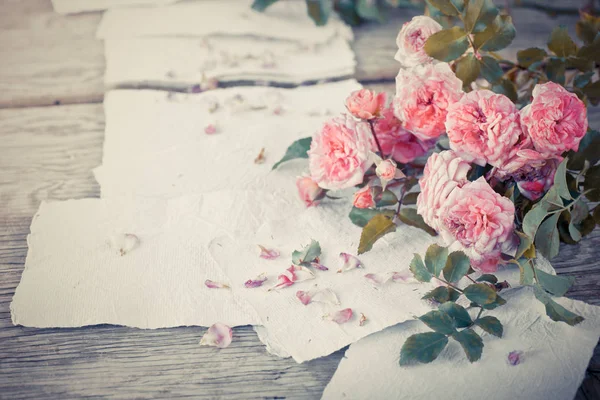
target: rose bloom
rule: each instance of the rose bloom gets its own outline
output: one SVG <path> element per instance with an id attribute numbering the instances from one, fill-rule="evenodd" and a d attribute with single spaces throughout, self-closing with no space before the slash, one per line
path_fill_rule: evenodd
<path id="1" fill-rule="evenodd" d="M 409 70 L 401 69 L 396 79 L 396 94 L 393 105 L 396 117 L 403 121 L 405 128 L 422 140 L 428 140 L 438 138 L 445 130 L 445 124 L 448 107 L 459 100 L 462 95 L 462 82 L 455 75 L 446 63 L 419 65 Z"/>
<path id="2" fill-rule="evenodd" d="M 450 150 L 432 154 L 428 159 L 424 169 L 422 178 L 419 181 L 421 191 L 417 199 L 417 211 L 423 218 L 425 223 L 437 231 L 440 231 L 440 212 L 448 197 L 456 188 L 460 188 L 468 182 L 467 175 L 471 167 L 469 163 L 460 158 L 455 152 Z"/>
<path id="3" fill-rule="evenodd" d="M 532 149 L 518 149 L 510 159 L 495 172 L 494 176 L 503 181 L 509 179 L 513 179 L 516 183 L 521 193 L 527 198 L 534 201 L 542 197 L 553 184 L 555 172 L 558 165 L 562 160 L 562 156 L 551 159 L 547 159 L 540 153 Z"/>
<path id="4" fill-rule="evenodd" d="M 435 144 L 435 140 L 422 141 L 404 128 L 401 121 L 396 118 L 392 107 L 387 107 L 382 113 L 381 118 L 374 121 L 373 126 L 376 135 L 382 148 L 383 153 L 398 162 L 403 163 L 408 163 L 412 161 L 416 158 L 426 154 Z M 378 151 L 374 141 L 372 141 L 372 152 Z"/>
<path id="5" fill-rule="evenodd" d="M 476 181 L 467 183 L 463 186 L 452 191 L 441 206 L 441 221 L 439 233 L 452 251 L 462 250 L 470 259 L 473 267 L 483 272 L 494 272 L 500 260 L 501 253 L 510 251 L 514 242 L 514 218 L 515 208 L 513 203 L 507 198 L 495 192 L 482 176 Z"/>
<path id="6" fill-rule="evenodd" d="M 368 185 L 355 192 L 353 202 L 354 207 L 363 209 L 375 207 L 375 201 L 374 201 L 372 189 Z"/>
<path id="7" fill-rule="evenodd" d="M 446 131 L 450 140 L 450 147 L 465 160 L 483 166 L 487 164 L 498 167 L 508 158 L 510 152 L 517 143 L 522 135 L 517 108 L 509 98 L 501 94 L 496 94 L 487 90 L 476 90 L 466 94 L 457 102 L 450 105 L 445 123 Z"/>
<path id="8" fill-rule="evenodd" d="M 561 155 L 564 151 L 572 150 L 577 151 L 580 141 L 586 133 L 588 127 L 587 112 L 585 105 L 575 94 L 569 92 L 560 85 L 552 82 L 539 84 L 533 89 L 533 101 L 520 111 L 522 128 L 531 139 L 534 149 L 549 158 Z"/>
<path id="9" fill-rule="evenodd" d="M 315 206 L 319 204 L 320 200 L 323 196 L 324 192 L 322 188 L 319 187 L 317 183 L 313 181 L 310 177 L 299 177 L 296 182 L 300 198 L 304 202 L 307 207 Z"/>
<path id="10" fill-rule="evenodd" d="M 332 190 L 342 189 L 354 186 L 362 182 L 365 172 L 373 164 L 369 155 L 371 135 L 368 123 L 361 121 L 357 121 L 347 115 L 343 115 L 334 118 L 325 123 L 321 129 L 314 136 L 308 153 L 310 174 L 313 180 L 322 188 Z"/>
<path id="11" fill-rule="evenodd" d="M 425 51 L 423 48 L 427 39 L 433 34 L 443 29 L 441 25 L 431 18 L 426 16 L 417 16 L 403 25 L 397 37 L 396 42 L 398 46 L 398 50 L 394 58 L 401 63 L 403 67 L 408 68 L 423 64 L 432 62 L 433 60 Z"/>
<path id="12" fill-rule="evenodd" d="M 377 93 L 367 89 L 361 89 L 351 93 L 346 100 L 346 106 L 349 112 L 356 118 L 367 120 L 373 119 L 379 116 L 382 111 L 386 106 L 387 100 L 387 96 L 385 92 Z"/>
<path id="13" fill-rule="evenodd" d="M 376 168 L 376 174 L 381 180 L 389 181 L 393 180 L 396 176 L 397 171 L 397 167 L 396 163 L 392 160 L 387 159 L 381 161 Z"/>

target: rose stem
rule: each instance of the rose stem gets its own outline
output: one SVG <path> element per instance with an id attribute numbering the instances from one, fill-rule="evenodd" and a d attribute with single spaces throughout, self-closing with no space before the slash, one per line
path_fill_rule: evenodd
<path id="1" fill-rule="evenodd" d="M 381 146 L 375 133 L 375 132 L 373 124 L 373 120 L 368 120 L 369 125 L 371 130 L 371 132 L 376 144 L 382 158 L 384 158 L 384 155 Z"/>

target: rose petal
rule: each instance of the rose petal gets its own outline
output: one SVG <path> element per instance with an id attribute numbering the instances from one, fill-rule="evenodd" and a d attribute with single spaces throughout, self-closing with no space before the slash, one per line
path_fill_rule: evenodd
<path id="1" fill-rule="evenodd" d="M 269 291 L 278 289 L 286 287 L 293 285 L 294 281 L 291 280 L 287 275 L 283 274 L 278 276 L 278 281 L 276 285 L 269 289 L 267 290 Z"/>
<path id="2" fill-rule="evenodd" d="M 367 318 L 362 312 L 361 315 L 359 322 L 359 326 L 362 326 L 366 323 L 367 319 Z"/>
<path id="3" fill-rule="evenodd" d="M 136 235 L 128 233 L 123 234 L 118 234 L 111 236 L 110 241 L 112 248 L 116 250 L 117 254 L 123 256 L 135 248 L 140 243 L 139 239 Z"/>
<path id="4" fill-rule="evenodd" d="M 208 280 L 205 280 L 205 286 L 212 289 L 218 288 L 219 289 L 225 288 L 227 289 L 231 288 L 228 285 L 223 283 L 217 282 L 210 280 L 206 279 Z"/>
<path id="5" fill-rule="evenodd" d="M 336 312 L 335 313 L 326 315 L 324 318 L 337 323 L 342 324 L 347 322 L 352 318 L 353 314 L 353 312 L 351 308 L 347 308 Z"/>
<path id="6" fill-rule="evenodd" d="M 516 350 L 510 352 L 507 359 L 509 364 L 513 366 L 520 364 L 521 360 L 521 355 L 522 357 L 523 353 L 524 352 Z"/>
<path id="7" fill-rule="evenodd" d="M 302 304 L 307 305 L 312 301 L 311 291 L 303 291 L 299 290 L 301 291 L 297 291 L 296 296 L 300 301 Z"/>
<path id="8" fill-rule="evenodd" d="M 256 278 L 247 280 L 243 285 L 247 288 L 254 288 L 262 286 L 264 282 L 268 280 L 268 278 L 262 274 L 257 277 Z"/>
<path id="9" fill-rule="evenodd" d="M 325 266 L 317 262 L 311 262 L 310 265 L 314 268 L 323 271 L 328 271 L 328 268 Z"/>
<path id="10" fill-rule="evenodd" d="M 409 271 L 405 271 L 403 272 L 391 272 L 390 275 L 391 273 L 390 279 L 395 282 L 414 283 L 418 282 L 414 277 L 414 275 Z"/>
<path id="11" fill-rule="evenodd" d="M 340 273 L 348 271 L 357 268 L 364 268 L 364 266 L 360 260 L 356 257 L 347 253 L 342 252 L 341 254 L 340 252 L 340 257 L 344 263 L 342 267 L 336 272 Z"/>
<path id="12" fill-rule="evenodd" d="M 204 345 L 213 346 L 220 348 L 226 348 L 231 344 L 232 340 L 232 330 L 229 326 L 219 323 L 214 323 L 205 333 L 201 339 L 200 345 Z"/>
<path id="13" fill-rule="evenodd" d="M 271 260 L 278 258 L 280 254 L 277 250 L 265 248 L 264 246 L 260 245 L 257 246 L 260 248 L 260 253 L 259 257 L 264 259 Z"/>
<path id="14" fill-rule="evenodd" d="M 340 302 L 337 296 L 331 289 L 327 288 L 328 289 L 324 289 L 316 291 L 312 297 L 312 301 L 317 302 L 334 305 L 340 305 Z"/>
<path id="15" fill-rule="evenodd" d="M 204 132 L 207 134 L 211 135 L 217 133 L 217 128 L 216 123 L 208 123 L 204 128 Z"/>
<path id="16" fill-rule="evenodd" d="M 306 267 L 295 265 L 291 265 L 286 271 L 288 272 L 288 276 L 291 278 L 292 282 L 300 282 L 315 279 L 315 274 Z"/>
<path id="17" fill-rule="evenodd" d="M 402 282 L 406 283 L 411 282 L 418 282 L 412 276 L 409 272 L 405 272 L 401 273 L 396 271 L 383 274 L 376 274 L 370 273 L 365 275 L 365 278 L 369 281 L 376 287 L 382 286 L 391 281 L 396 282 Z"/>

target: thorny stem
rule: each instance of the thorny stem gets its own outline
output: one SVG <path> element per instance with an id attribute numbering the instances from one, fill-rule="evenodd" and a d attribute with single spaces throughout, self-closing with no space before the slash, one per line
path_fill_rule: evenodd
<path id="1" fill-rule="evenodd" d="M 450 287 L 451 287 L 456 290 L 460 292 L 460 293 L 464 293 L 463 290 L 448 282 L 443 279 L 436 277 L 434 278 L 436 279 Z"/>
<path id="2" fill-rule="evenodd" d="M 470 277 L 471 276 L 465 275 L 471 282 L 476 283 L 478 283 Z"/>
<path id="3" fill-rule="evenodd" d="M 374 138 L 376 144 L 382 158 L 384 158 L 384 154 L 382 150 L 381 146 L 377 137 L 375 133 L 374 125 L 373 124 L 373 120 L 367 120 L 369 124 L 373 138 Z"/>

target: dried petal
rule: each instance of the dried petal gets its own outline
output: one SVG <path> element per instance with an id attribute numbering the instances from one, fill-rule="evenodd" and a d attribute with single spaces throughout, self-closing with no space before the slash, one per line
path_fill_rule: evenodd
<path id="1" fill-rule="evenodd" d="M 136 235 L 128 233 L 123 234 L 118 234 L 111 236 L 110 241 L 112 248 L 116 250 L 119 255 L 123 256 L 135 248 L 140 243 L 139 239 Z"/>
<path id="2" fill-rule="evenodd" d="M 318 262 L 311 262 L 310 265 L 312 267 L 319 270 L 324 271 L 328 271 L 328 269 L 327 267 L 323 265 Z"/>
<path id="3" fill-rule="evenodd" d="M 367 318 L 362 312 L 361 315 L 359 322 L 359 326 L 362 326 L 366 323 L 367 319 Z"/>
<path id="4" fill-rule="evenodd" d="M 300 282 L 315 279 L 314 273 L 307 268 L 302 266 L 295 265 L 291 265 L 286 271 L 288 271 L 288 275 L 293 282 Z"/>
<path id="5" fill-rule="evenodd" d="M 340 302 L 337 296 L 331 289 L 327 288 L 328 289 L 324 289 L 316 291 L 312 297 L 312 301 L 317 302 L 334 305 L 340 305 Z"/>
<path id="6" fill-rule="evenodd" d="M 204 131 L 205 133 L 211 135 L 217 133 L 217 128 L 216 123 L 209 123 L 205 126 Z"/>
<path id="7" fill-rule="evenodd" d="M 353 313 L 351 308 L 347 308 L 336 312 L 335 313 L 324 316 L 324 318 L 337 323 L 342 324 L 347 322 L 352 318 L 353 314 Z"/>
<path id="8" fill-rule="evenodd" d="M 205 333 L 201 339 L 200 345 L 204 345 L 213 346 L 220 348 L 226 348 L 231 344 L 232 340 L 232 330 L 229 326 L 219 323 L 214 323 Z"/>
<path id="9" fill-rule="evenodd" d="M 264 282 L 268 280 L 264 273 L 256 277 L 257 278 L 247 280 L 243 285 L 247 288 L 254 288 L 262 286 Z"/>
<path id="10" fill-rule="evenodd" d="M 269 291 L 278 289 L 286 287 L 293 285 L 294 281 L 291 280 L 287 275 L 283 274 L 278 276 L 278 280 L 277 284 L 273 287 L 269 289 Z"/>
<path id="11" fill-rule="evenodd" d="M 344 264 L 337 272 L 340 273 L 348 271 L 357 268 L 364 268 L 364 266 L 360 260 L 356 257 L 347 253 L 342 252 L 339 257 L 343 260 Z"/>
<path id="12" fill-rule="evenodd" d="M 216 289 L 214 288 L 220 289 L 224 288 L 229 289 L 230 287 L 226 284 L 210 280 L 206 279 L 208 280 L 205 280 L 205 286 L 209 287 L 207 288 Z"/>
<path id="13" fill-rule="evenodd" d="M 261 164 L 265 162 L 265 158 L 264 154 L 265 152 L 265 148 L 261 148 L 260 152 L 259 153 L 255 159 L 254 162 L 256 164 Z"/>
<path id="14" fill-rule="evenodd" d="M 365 278 L 371 282 L 375 287 L 380 287 L 391 281 L 396 282 L 402 282 L 406 283 L 411 282 L 417 282 L 409 272 L 402 272 L 404 273 L 396 272 L 390 272 L 383 274 L 378 274 L 370 273 L 365 275 Z"/>
<path id="15" fill-rule="evenodd" d="M 391 275 L 391 280 L 395 282 L 414 283 L 418 282 L 414 277 L 414 275 L 409 271 L 406 271 L 402 272 L 392 272 Z"/>
<path id="16" fill-rule="evenodd" d="M 281 106 L 276 106 L 273 110 L 273 114 L 278 115 L 282 115 L 284 112 L 284 108 Z"/>
<path id="17" fill-rule="evenodd" d="M 301 291 L 297 291 L 296 296 L 300 301 L 302 304 L 307 305 L 311 302 L 312 298 L 311 293 L 310 291 L 305 291 L 299 290 Z"/>
<path id="18" fill-rule="evenodd" d="M 260 253 L 259 257 L 264 259 L 271 260 L 278 258 L 280 254 L 277 250 L 271 249 L 269 249 L 261 245 L 258 245 L 259 249 L 260 249 Z"/>
<path id="19" fill-rule="evenodd" d="M 522 351 L 514 350 L 516 351 L 511 351 L 508 355 L 508 363 L 513 366 L 520 364 L 521 360 L 521 355 L 522 357 L 523 353 Z"/>

